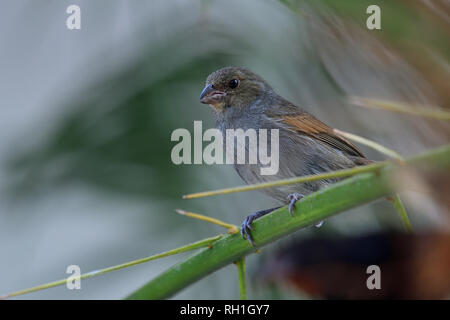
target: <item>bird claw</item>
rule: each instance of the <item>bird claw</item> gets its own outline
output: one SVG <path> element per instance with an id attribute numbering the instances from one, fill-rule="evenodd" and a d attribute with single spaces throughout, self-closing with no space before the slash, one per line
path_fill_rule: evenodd
<path id="1" fill-rule="evenodd" d="M 304 196 L 303 194 L 295 193 L 291 193 L 293 194 L 289 194 L 287 198 L 289 202 L 289 208 L 288 206 L 289 212 L 293 217 L 293 210 L 297 201 L 302 199 Z"/>
<path id="2" fill-rule="evenodd" d="M 319 228 L 323 225 L 324 221 L 323 220 L 315 224 L 315 227 L 318 228 Z"/>
<path id="3" fill-rule="evenodd" d="M 241 224 L 240 233 L 243 239 L 247 239 L 254 248 L 255 246 L 251 233 L 252 228 L 251 225 L 254 220 L 259 218 L 265 215 L 270 213 L 279 208 L 280 207 L 277 207 L 269 209 L 254 212 L 252 215 L 247 216 Z"/>
<path id="4" fill-rule="evenodd" d="M 241 235 L 243 239 L 247 239 L 253 247 L 255 247 L 250 231 L 252 229 L 251 224 L 255 218 L 254 219 L 254 215 L 250 215 L 245 218 L 241 225 L 240 232 Z"/>

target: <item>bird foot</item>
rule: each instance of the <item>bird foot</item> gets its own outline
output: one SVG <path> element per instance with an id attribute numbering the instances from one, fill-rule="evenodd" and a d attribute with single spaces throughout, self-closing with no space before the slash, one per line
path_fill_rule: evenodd
<path id="1" fill-rule="evenodd" d="M 243 239 L 247 239 L 254 248 L 255 246 L 252 236 L 251 235 L 252 226 L 251 225 L 254 220 L 267 214 L 279 208 L 280 207 L 276 207 L 276 208 L 267 209 L 265 210 L 257 211 L 250 215 L 245 218 L 241 225 L 240 232 L 241 235 Z"/>
<path id="2" fill-rule="evenodd" d="M 296 202 L 304 198 L 304 195 L 299 193 L 291 193 L 293 194 L 289 194 L 287 198 L 289 202 L 289 212 L 293 217 L 293 210 L 295 207 Z"/>
<path id="3" fill-rule="evenodd" d="M 253 247 L 255 246 L 250 232 L 252 228 L 251 225 L 251 224 L 255 218 L 254 219 L 254 214 L 247 216 L 244 220 L 241 225 L 240 232 L 242 238 L 244 239 L 248 239 L 248 240 Z"/>

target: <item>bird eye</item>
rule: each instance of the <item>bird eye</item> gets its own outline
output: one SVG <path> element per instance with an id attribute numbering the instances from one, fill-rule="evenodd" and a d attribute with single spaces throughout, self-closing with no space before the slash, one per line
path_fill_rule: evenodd
<path id="1" fill-rule="evenodd" d="M 230 89 L 231 87 L 232 89 L 237 87 L 239 82 L 238 81 L 237 79 L 232 79 L 234 80 L 230 80 L 229 85 Z"/>

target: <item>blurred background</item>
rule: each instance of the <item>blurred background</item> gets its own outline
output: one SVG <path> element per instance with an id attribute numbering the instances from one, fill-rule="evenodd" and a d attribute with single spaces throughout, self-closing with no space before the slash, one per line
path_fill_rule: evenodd
<path id="1" fill-rule="evenodd" d="M 441 121 L 357 107 L 347 101 L 351 95 L 400 101 L 414 105 L 450 107 L 450 15 L 450 2 L 443 0 L 256 1 L 180 0 L 176 1 L 76 0 L 2 0 L 0 6 L 0 293 L 6 293 L 66 277 L 66 266 L 73 264 L 79 265 L 83 273 L 164 251 L 222 232 L 221 228 L 175 214 L 174 209 L 179 208 L 205 214 L 236 224 L 253 211 L 273 207 L 272 201 L 256 191 L 194 200 L 181 200 L 182 194 L 240 185 L 241 181 L 230 165 L 174 165 L 170 160 L 172 130 L 184 127 L 193 132 L 193 120 L 202 120 L 204 129 L 215 126 L 209 108 L 199 103 L 198 97 L 208 74 L 224 65 L 245 66 L 264 77 L 277 92 L 334 127 L 370 138 L 407 156 L 450 142 L 450 125 Z M 419 277 L 416 270 L 431 270 L 409 292 L 422 292 L 421 297 L 446 298 L 449 294 L 449 175 L 436 177 L 420 192 L 401 194 L 417 234 L 411 241 L 402 232 L 401 223 L 389 202 L 383 200 L 331 217 L 320 229 L 307 228 L 266 247 L 262 252 L 247 259 L 250 298 L 360 298 L 365 293 L 347 289 L 351 282 L 337 282 L 347 271 L 364 277 L 367 264 L 381 264 L 396 282 L 385 280 L 393 289 L 380 298 L 405 297 L 399 288 Z M 121 299 L 189 254 L 166 258 L 83 281 L 81 291 L 60 287 L 25 295 L 22 299 Z M 239 291 L 235 265 L 230 265 L 198 282 L 176 295 L 175 299 L 238 299 Z M 381 30 L 368 30 L 366 8 L 373 3 L 381 7 Z M 66 9 L 71 3 L 81 7 L 81 30 L 68 30 Z M 381 160 L 383 156 L 361 146 L 369 158 Z M 434 257 L 420 256 L 422 252 L 434 252 Z M 411 276 L 398 280 L 396 276 L 406 273 Z M 317 279 L 326 274 L 331 274 L 319 284 Z M 434 265 L 417 265 L 417 261 Z M 393 260 L 402 263 L 384 264 Z"/>

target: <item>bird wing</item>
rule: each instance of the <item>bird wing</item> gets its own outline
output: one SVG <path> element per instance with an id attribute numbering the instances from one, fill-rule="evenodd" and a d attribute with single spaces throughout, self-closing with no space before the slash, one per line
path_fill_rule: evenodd
<path id="1" fill-rule="evenodd" d="M 325 143 L 334 148 L 342 151 L 351 156 L 365 158 L 362 152 L 354 145 L 346 139 L 336 134 L 331 127 L 327 126 L 327 125 L 311 115 L 304 112 L 296 112 L 296 113 L 272 115 L 269 115 L 282 123 L 289 129 L 318 140 Z"/>

